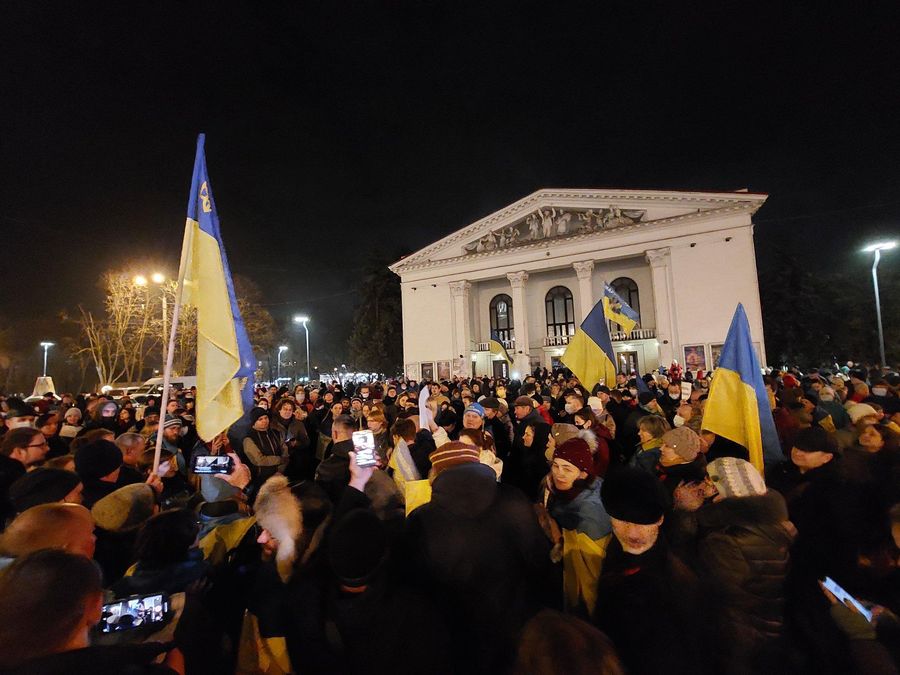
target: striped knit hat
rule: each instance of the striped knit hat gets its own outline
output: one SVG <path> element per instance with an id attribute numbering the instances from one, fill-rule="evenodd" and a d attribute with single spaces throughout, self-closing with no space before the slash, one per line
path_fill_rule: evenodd
<path id="1" fill-rule="evenodd" d="M 722 498 L 745 497 L 764 495 L 767 491 L 764 480 L 755 467 L 748 461 L 733 457 L 723 457 L 710 462 L 707 466 L 707 473 Z"/>
<path id="2" fill-rule="evenodd" d="M 431 461 L 434 474 L 436 476 L 442 471 L 449 468 L 463 464 L 472 463 L 479 463 L 480 459 L 480 450 L 474 446 L 459 441 L 455 441 L 444 444 L 430 454 L 428 459 Z"/>

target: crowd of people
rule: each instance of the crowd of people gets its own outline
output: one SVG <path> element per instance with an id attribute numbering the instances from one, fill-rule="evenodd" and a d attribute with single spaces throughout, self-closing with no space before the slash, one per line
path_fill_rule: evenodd
<path id="1" fill-rule="evenodd" d="M 209 442 L 197 437 L 195 390 L 175 391 L 163 411 L 153 397 L 141 403 L 99 395 L 48 395 L 36 402 L 0 396 L 0 673 L 128 672 L 133 673 L 635 673 L 897 673 L 900 662 L 900 374 L 862 369 L 773 371 L 764 378 L 783 456 L 758 471 L 746 448 L 703 427 L 710 377 L 672 369 L 585 388 L 570 372 L 540 370 L 520 382 L 484 377 L 420 383 L 405 380 L 255 389 L 254 407 Z M 371 431 L 376 463 L 357 461 L 359 431 Z M 125 607 L 144 608 L 120 630 Z"/>

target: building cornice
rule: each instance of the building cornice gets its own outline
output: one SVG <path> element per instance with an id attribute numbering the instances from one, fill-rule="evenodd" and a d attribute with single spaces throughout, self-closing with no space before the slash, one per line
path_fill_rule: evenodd
<path id="1" fill-rule="evenodd" d="M 515 252 L 546 248 L 552 243 L 567 244 L 582 241 L 595 241 L 614 234 L 619 234 L 672 224 L 726 217 L 742 213 L 753 215 L 767 199 L 767 195 L 747 192 L 727 193 L 704 193 L 626 190 L 546 190 L 540 190 L 525 198 L 478 221 L 391 265 L 390 269 L 396 273 L 451 266 L 461 262 L 503 256 L 513 249 L 498 249 L 490 251 L 473 252 L 435 260 L 431 256 L 450 247 L 472 239 L 481 233 L 514 222 L 537 209 L 552 206 L 568 208 L 587 208 L 610 204 L 627 208 L 650 207 L 667 207 L 696 208 L 696 211 L 621 226 L 608 230 L 559 236 L 551 240 L 541 240 L 519 243 L 515 248 Z"/>

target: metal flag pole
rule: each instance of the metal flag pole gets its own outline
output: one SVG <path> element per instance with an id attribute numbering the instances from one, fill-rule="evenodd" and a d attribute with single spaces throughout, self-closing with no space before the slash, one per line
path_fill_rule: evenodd
<path id="1" fill-rule="evenodd" d="M 168 402 L 170 383 L 174 357 L 174 348 L 182 301 L 183 292 L 186 275 L 192 248 L 195 226 L 189 219 L 186 225 L 175 296 L 169 340 L 164 367 L 163 382 L 163 391 L 160 406 L 161 422 L 157 434 L 152 472 L 156 473 L 159 467 L 166 410 Z"/>

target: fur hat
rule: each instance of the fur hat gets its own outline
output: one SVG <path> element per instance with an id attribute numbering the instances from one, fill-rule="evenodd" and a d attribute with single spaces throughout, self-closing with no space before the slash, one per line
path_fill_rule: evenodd
<path id="1" fill-rule="evenodd" d="M 757 496 L 766 494 L 766 487 L 763 478 L 751 463 L 740 458 L 732 457 L 721 457 L 707 464 L 707 474 L 713 482 L 720 496 L 724 498 Z"/>
<path id="2" fill-rule="evenodd" d="M 297 554 L 297 545 L 303 529 L 302 522 L 302 509 L 300 501 L 291 491 L 286 477 L 278 474 L 268 479 L 259 490 L 254 506 L 257 521 L 260 526 L 268 531 L 279 543 L 276 555 L 276 565 L 282 581 L 286 583 L 291 577 Z"/>
<path id="3" fill-rule="evenodd" d="M 655 476 L 644 470 L 630 467 L 624 467 L 610 473 L 603 482 L 601 488 L 601 499 L 605 509 L 610 516 L 619 520 L 639 524 L 655 524 L 664 514 L 669 504 L 665 491 L 660 482 Z"/>
<path id="4" fill-rule="evenodd" d="M 155 495 L 152 488 L 144 483 L 135 483 L 118 489 L 96 502 L 92 508 L 91 513 L 97 526 L 110 532 L 126 532 L 138 528 L 152 516 L 155 503 Z"/>

